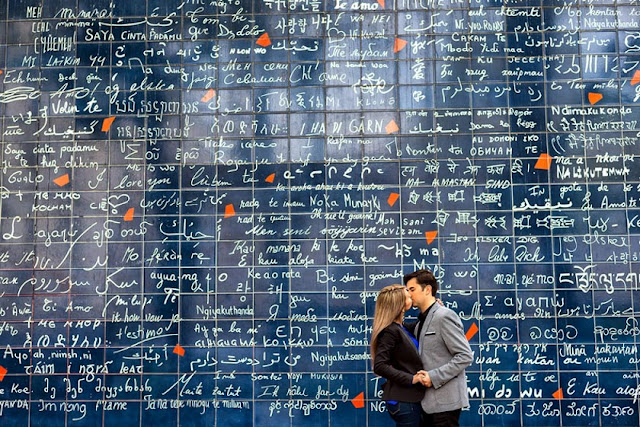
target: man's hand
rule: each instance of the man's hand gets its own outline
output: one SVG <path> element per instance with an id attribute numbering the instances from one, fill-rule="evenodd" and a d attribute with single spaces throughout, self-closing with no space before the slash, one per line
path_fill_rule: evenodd
<path id="1" fill-rule="evenodd" d="M 421 384 L 427 387 L 431 387 L 432 383 L 429 375 L 427 371 L 421 370 L 415 375 L 419 375 Z"/>

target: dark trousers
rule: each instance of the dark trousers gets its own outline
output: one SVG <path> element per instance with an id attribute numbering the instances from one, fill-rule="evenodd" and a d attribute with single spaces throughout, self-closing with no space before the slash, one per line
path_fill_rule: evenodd
<path id="1" fill-rule="evenodd" d="M 403 402 L 391 403 L 387 402 L 386 405 L 387 410 L 390 416 L 395 422 L 397 427 L 420 427 L 422 412 L 420 402 L 411 403 L 409 402 Z"/>
<path id="2" fill-rule="evenodd" d="M 422 420 L 421 427 L 459 427 L 459 417 L 461 413 L 461 409 L 456 410 L 448 411 L 439 413 L 427 414 L 423 412 L 422 416 Z"/>

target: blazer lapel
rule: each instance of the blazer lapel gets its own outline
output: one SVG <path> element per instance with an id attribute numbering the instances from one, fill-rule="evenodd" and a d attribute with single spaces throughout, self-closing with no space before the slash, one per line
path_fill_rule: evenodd
<path id="1" fill-rule="evenodd" d="M 414 349 L 417 355 L 418 354 L 419 355 L 418 349 L 416 348 L 415 344 L 412 339 L 408 335 L 408 331 L 406 331 L 404 327 L 400 325 L 398 325 L 403 340 L 405 343 L 405 345 L 409 347 Z"/>

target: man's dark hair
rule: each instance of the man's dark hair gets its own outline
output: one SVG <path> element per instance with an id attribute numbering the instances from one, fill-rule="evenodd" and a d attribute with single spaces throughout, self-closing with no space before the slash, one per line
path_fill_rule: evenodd
<path id="1" fill-rule="evenodd" d="M 405 286 L 409 280 L 415 278 L 418 284 L 424 289 L 428 285 L 430 285 L 432 290 L 432 296 L 436 296 L 438 289 L 438 284 L 436 279 L 434 275 L 430 270 L 426 269 L 421 269 L 407 274 L 403 276 L 403 282 Z"/>

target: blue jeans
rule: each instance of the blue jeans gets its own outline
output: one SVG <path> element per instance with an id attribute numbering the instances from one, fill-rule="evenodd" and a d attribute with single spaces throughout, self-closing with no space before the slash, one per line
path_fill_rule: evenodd
<path id="1" fill-rule="evenodd" d="M 421 420 L 421 407 L 420 402 L 411 403 L 407 402 L 403 402 L 391 403 L 387 402 L 386 405 L 388 413 L 395 422 L 397 427 L 419 427 Z"/>

